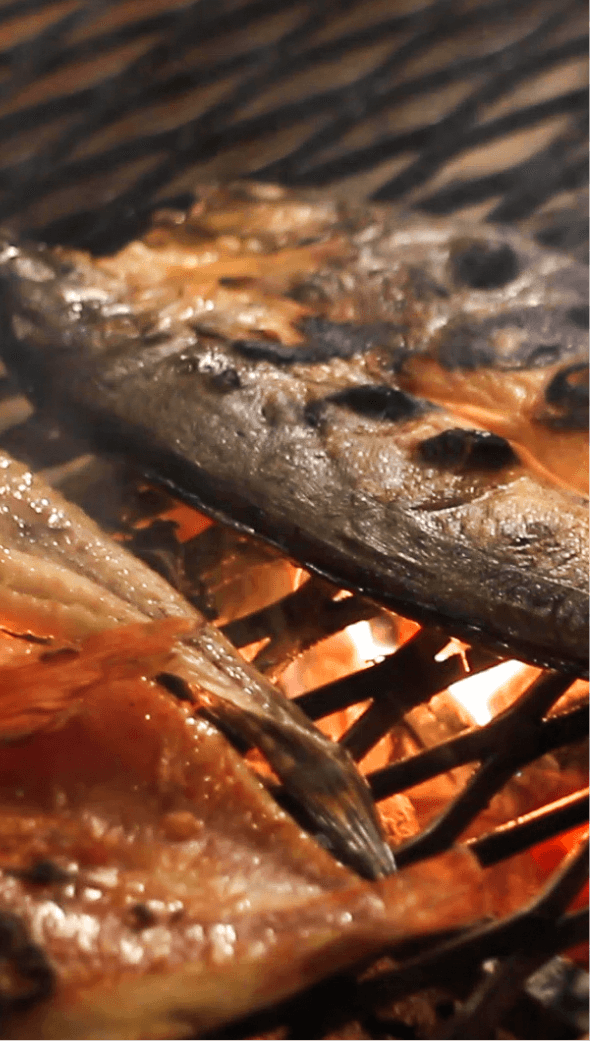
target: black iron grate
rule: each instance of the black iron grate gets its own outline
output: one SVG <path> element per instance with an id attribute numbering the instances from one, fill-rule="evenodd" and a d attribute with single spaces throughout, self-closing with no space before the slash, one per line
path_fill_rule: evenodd
<path id="1" fill-rule="evenodd" d="M 585 5 L 576 0 L 561 5 L 552 0 L 435 0 L 429 3 L 374 0 L 227 0 L 223 3 L 150 0 L 73 0 L 68 4 L 47 1 L 0 6 L 0 138 L 4 147 L 0 171 L 0 221 L 13 217 L 57 241 L 108 249 L 122 236 L 129 235 L 159 197 L 189 191 L 198 179 L 247 175 L 307 186 L 342 185 L 344 190 L 446 213 L 476 202 L 485 202 L 494 220 L 524 218 L 559 193 L 586 184 L 585 146 L 587 114 Z"/>

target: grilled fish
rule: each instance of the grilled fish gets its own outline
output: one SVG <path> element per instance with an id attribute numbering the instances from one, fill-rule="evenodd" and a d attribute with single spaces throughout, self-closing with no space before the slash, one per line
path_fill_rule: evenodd
<path id="1" fill-rule="evenodd" d="M 175 655 L 169 671 L 183 679 L 211 711 L 260 748 L 292 794 L 299 800 L 336 855 L 370 878 L 389 873 L 394 867 L 392 852 L 382 837 L 370 792 L 345 750 L 321 734 L 303 713 L 237 654 L 220 632 L 213 627 L 162 578 L 106 535 L 82 512 L 5 453 L 0 453 L 0 624 L 10 630 L 53 640 L 77 640 L 116 626 L 168 618 L 184 623 L 185 634 L 175 643 Z M 22 736 L 16 724 L 3 725 L 0 711 L 0 740 Z"/>
<path id="2" fill-rule="evenodd" d="M 112 256 L 94 258 L 84 252 L 4 241 L 0 262 L 12 332 L 3 346 L 4 357 L 39 403 L 110 451 L 124 452 L 185 500 L 227 522 L 264 537 L 310 568 L 424 623 L 443 625 L 458 636 L 480 640 L 533 663 L 584 672 L 588 640 L 586 480 L 587 464 L 587 274 L 582 264 L 532 245 L 510 230 L 413 217 L 403 219 L 390 207 L 367 207 L 254 183 L 201 189 L 191 212 L 163 211 L 145 236 Z"/>
<path id="3" fill-rule="evenodd" d="M 0 733 L 17 722 L 16 708 L 20 704 L 21 741 L 3 748 L 0 760 L 0 911 L 3 1027 L 11 1038 L 203 1038 L 232 1018 L 275 1003 L 326 976 L 409 937 L 464 924 L 507 906 L 491 894 L 495 870 L 484 872 L 468 850 L 455 850 L 374 883 L 363 881 L 335 861 L 283 813 L 223 736 L 188 705 L 172 698 L 151 677 L 170 662 L 178 619 L 121 626 L 93 634 L 54 653 L 39 645 L 23 661 L 0 666 Z"/>

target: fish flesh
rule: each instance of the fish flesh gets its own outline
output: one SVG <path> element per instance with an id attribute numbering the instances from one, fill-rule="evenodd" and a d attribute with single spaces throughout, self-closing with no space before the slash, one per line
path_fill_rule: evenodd
<path id="1" fill-rule="evenodd" d="M 85 514 L 18 462 L 0 451 L 0 624 L 9 630 L 52 641 L 78 640 L 120 625 L 172 618 L 184 629 L 176 643 L 169 672 L 180 677 L 213 714 L 260 748 L 287 788 L 311 818 L 318 833 L 336 855 L 370 878 L 392 872 L 395 861 L 381 829 L 368 786 L 345 750 L 322 734 L 296 706 L 240 656 L 222 634 L 155 572 L 106 535 Z M 17 726 L 6 722 L 0 736 L 15 738 L 21 736 Z"/>
<path id="2" fill-rule="evenodd" d="M 50 649 L 41 644 L 0 666 L 0 734 L 20 733 L 19 742 L 3 745 L 0 763 L 0 941 L 3 965 L 2 998 L 3 1026 L 11 1038 L 205 1038 L 230 1020 L 277 1002 L 331 974 L 413 937 L 460 927 L 509 907 L 492 894 L 503 892 L 494 868 L 484 872 L 468 849 L 456 849 L 376 882 L 366 882 L 338 863 L 284 813 L 224 737 L 190 705 L 174 698 L 153 680 L 163 667 L 174 667 L 176 641 L 187 622 L 177 618 L 112 627 Z"/>
<path id="3" fill-rule="evenodd" d="M 586 588 L 588 527 L 586 514 L 588 317 L 586 268 L 566 255 L 539 248 L 510 229 L 403 215 L 389 206 L 364 206 L 316 193 L 295 193 L 268 183 L 202 187 L 190 212 L 163 210 L 144 236 L 110 257 L 4 239 L 0 259 L 9 334 L 2 355 L 37 402 L 103 448 L 132 457 L 151 476 L 208 514 L 265 538 L 311 569 L 415 619 L 534 663 L 584 673 L 587 667 L 588 607 Z"/>

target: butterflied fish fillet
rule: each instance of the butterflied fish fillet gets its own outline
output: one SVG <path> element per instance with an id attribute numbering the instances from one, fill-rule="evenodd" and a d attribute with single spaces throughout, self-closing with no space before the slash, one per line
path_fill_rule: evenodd
<path id="1" fill-rule="evenodd" d="M 144 237 L 110 258 L 5 242 L 1 264 L 14 335 L 4 354 L 39 400 L 108 449 L 125 452 L 190 503 L 267 538 L 309 567 L 419 620 L 444 625 L 457 635 L 480 638 L 538 664 L 585 670 L 587 653 L 587 520 L 583 497 L 587 467 L 587 273 L 567 256 L 539 249 L 510 231 L 412 217 L 404 223 L 392 209 L 355 207 L 319 197 L 298 196 L 273 186 L 240 185 L 225 189 L 203 189 L 190 214 L 164 212 Z"/>
<path id="2" fill-rule="evenodd" d="M 35 647 L 24 663 L 0 667 L 0 735 L 20 733 L 19 743 L 3 746 L 0 762 L 0 888 L 3 972 L 3 1016 L 13 1011 L 5 1028 L 12 1038 L 158 1038 L 205 1037 L 231 1019 L 272 1003 L 403 938 L 459 925 L 494 911 L 489 894 L 490 872 L 483 872 L 469 853 L 456 850 L 376 883 L 364 882 L 335 861 L 282 812 L 221 734 L 148 678 L 174 661 L 174 639 L 187 623 L 167 620 L 107 629 L 52 653 Z"/>
<path id="3" fill-rule="evenodd" d="M 229 642 L 161 578 L 107 536 L 83 513 L 9 456 L 0 452 L 0 621 L 8 630 L 56 639 L 77 639 L 122 624 L 170 617 L 184 623 L 184 636 L 178 640 L 171 669 L 185 679 L 197 695 L 209 702 L 212 712 L 227 721 L 261 748 L 286 786 L 305 807 L 337 855 L 371 878 L 393 870 L 393 857 L 381 834 L 370 793 L 347 753 L 313 726 L 304 714 L 237 654 Z M 17 722 L 4 728 L 5 736 L 19 737 Z"/>

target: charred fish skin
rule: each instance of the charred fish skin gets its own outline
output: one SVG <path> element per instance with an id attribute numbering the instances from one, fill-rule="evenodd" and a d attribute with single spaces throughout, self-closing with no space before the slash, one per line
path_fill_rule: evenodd
<path id="1" fill-rule="evenodd" d="M 444 626 L 461 637 L 480 639 L 537 664 L 586 672 L 589 604 L 586 597 L 587 521 L 582 495 L 546 482 L 522 462 L 518 443 L 465 418 L 483 411 L 448 409 L 443 394 L 426 393 L 423 373 L 434 371 L 439 382 L 494 380 L 491 395 L 506 384 L 521 394 L 523 378 L 539 389 L 530 420 L 541 431 L 547 404 L 543 394 L 562 370 L 587 363 L 587 333 L 579 319 L 587 304 L 585 269 L 565 256 L 536 248 L 511 231 L 412 218 L 404 224 L 389 208 L 358 208 L 279 190 L 271 202 L 256 186 L 204 190 L 201 201 L 185 219 L 156 224 L 145 239 L 110 259 L 6 243 L 0 258 L 12 331 L 4 356 L 36 398 L 110 450 L 127 452 L 182 497 L 217 517 L 265 537 L 309 567 L 421 621 Z"/>

